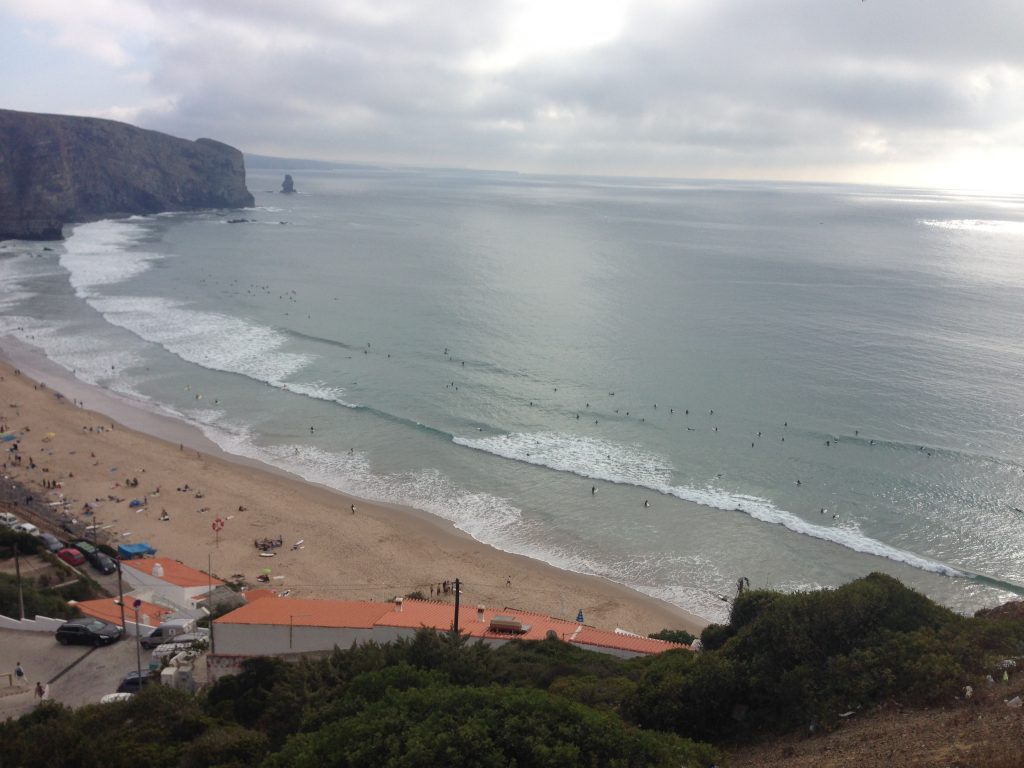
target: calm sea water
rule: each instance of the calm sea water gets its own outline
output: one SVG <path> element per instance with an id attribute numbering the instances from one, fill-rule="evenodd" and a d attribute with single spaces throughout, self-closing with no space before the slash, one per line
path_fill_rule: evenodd
<path id="1" fill-rule="evenodd" d="M 256 210 L 167 215 L 82 225 L 61 245 L 9 243 L 0 248 L 0 331 L 28 340 L 78 377 L 194 423 L 228 451 L 258 458 L 365 498 L 409 504 L 444 518 L 487 544 L 627 584 L 713 619 L 723 618 L 737 578 L 790 590 L 835 585 L 879 569 L 959 610 L 969 611 L 1024 592 L 1024 304 L 1024 198 L 968 197 L 910 190 L 794 185 L 697 183 L 442 172 L 348 170 L 294 172 L 299 195 L 277 195 L 283 172 L 249 173 Z"/>

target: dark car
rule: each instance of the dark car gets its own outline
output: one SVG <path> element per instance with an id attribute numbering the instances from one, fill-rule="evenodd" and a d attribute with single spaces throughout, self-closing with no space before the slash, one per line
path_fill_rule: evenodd
<path id="1" fill-rule="evenodd" d="M 147 685 L 156 681 L 155 675 L 148 671 L 142 672 L 141 677 L 138 671 L 130 671 L 122 680 L 116 689 L 118 693 L 138 693 L 144 685 Z"/>
<path id="2" fill-rule="evenodd" d="M 84 540 L 79 540 L 74 542 L 73 546 L 82 553 L 92 566 L 102 573 L 107 574 L 112 573 L 116 570 L 116 566 L 109 556 L 99 550 L 96 546 L 89 542 Z"/>
<path id="3" fill-rule="evenodd" d="M 39 537 L 40 539 L 48 549 L 50 551 L 55 553 L 64 547 L 64 544 L 55 536 L 47 532 L 42 532 Z"/>
<path id="4" fill-rule="evenodd" d="M 70 619 L 56 630 L 56 640 L 65 645 L 69 644 L 102 645 L 112 644 L 121 638 L 121 629 L 117 626 L 92 617 Z"/>
<path id="5" fill-rule="evenodd" d="M 72 548 L 65 548 L 57 551 L 57 557 L 72 566 L 79 566 L 85 564 L 85 557 L 79 550 Z"/>
<path id="6" fill-rule="evenodd" d="M 104 553 L 100 552 L 96 552 L 93 556 L 86 555 L 90 563 L 96 570 L 103 574 L 109 574 L 113 573 L 118 569 L 113 559 Z"/>

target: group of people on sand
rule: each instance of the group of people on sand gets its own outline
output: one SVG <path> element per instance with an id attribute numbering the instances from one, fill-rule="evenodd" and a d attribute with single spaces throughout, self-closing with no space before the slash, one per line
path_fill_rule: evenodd
<path id="1" fill-rule="evenodd" d="M 283 536 L 279 535 L 276 539 L 263 538 L 254 540 L 254 547 L 262 552 L 266 552 L 281 547 L 283 544 Z"/>
<path id="2" fill-rule="evenodd" d="M 455 586 L 453 581 L 446 580 L 436 585 L 436 592 L 434 585 L 430 583 L 430 595 L 432 598 L 436 596 L 440 597 L 443 595 L 452 594 L 455 590 Z"/>

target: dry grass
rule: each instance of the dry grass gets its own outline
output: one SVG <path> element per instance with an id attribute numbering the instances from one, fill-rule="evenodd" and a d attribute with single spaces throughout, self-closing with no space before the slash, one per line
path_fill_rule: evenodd
<path id="1" fill-rule="evenodd" d="M 809 737 L 786 736 L 757 744 L 726 749 L 728 768 L 762 768 L 766 766 L 796 768 L 1024 768 L 1024 710 L 1006 707 L 1005 700 L 1021 694 L 1024 699 L 1024 679 L 1007 685 L 998 684 L 977 692 L 972 699 L 951 702 L 948 706 L 910 710 L 892 705 L 854 716 L 832 732 Z"/>

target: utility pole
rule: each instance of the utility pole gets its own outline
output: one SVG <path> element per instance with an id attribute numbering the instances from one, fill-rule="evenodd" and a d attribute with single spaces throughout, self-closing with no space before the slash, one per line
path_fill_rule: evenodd
<path id="1" fill-rule="evenodd" d="M 119 595 L 118 604 L 120 608 L 121 622 L 122 633 L 126 631 L 124 600 L 122 577 L 121 561 L 120 556 L 116 559 L 118 582 L 118 587 Z"/>
<path id="2" fill-rule="evenodd" d="M 208 585 L 207 602 L 209 610 L 210 646 L 210 654 L 216 654 L 214 628 L 214 619 L 213 615 L 214 609 L 212 581 L 212 555 L 208 552 Z M 289 647 L 291 647 L 291 628 L 289 634 Z"/>
<path id="3" fill-rule="evenodd" d="M 139 609 L 141 606 L 141 599 L 135 599 L 133 603 L 135 618 L 136 654 L 137 658 L 137 672 L 140 688 L 142 684 L 141 667 L 140 635 L 139 618 Z"/>
<path id="4" fill-rule="evenodd" d="M 460 581 L 457 577 L 454 582 L 455 594 L 455 600 L 454 621 L 453 630 L 455 638 L 459 636 L 459 619 L 460 597 Z"/>
<path id="5" fill-rule="evenodd" d="M 20 567 L 19 547 L 16 540 L 13 545 L 14 549 L 16 572 L 16 577 L 18 593 L 19 618 L 23 621 L 25 619 L 25 615 Z"/>

